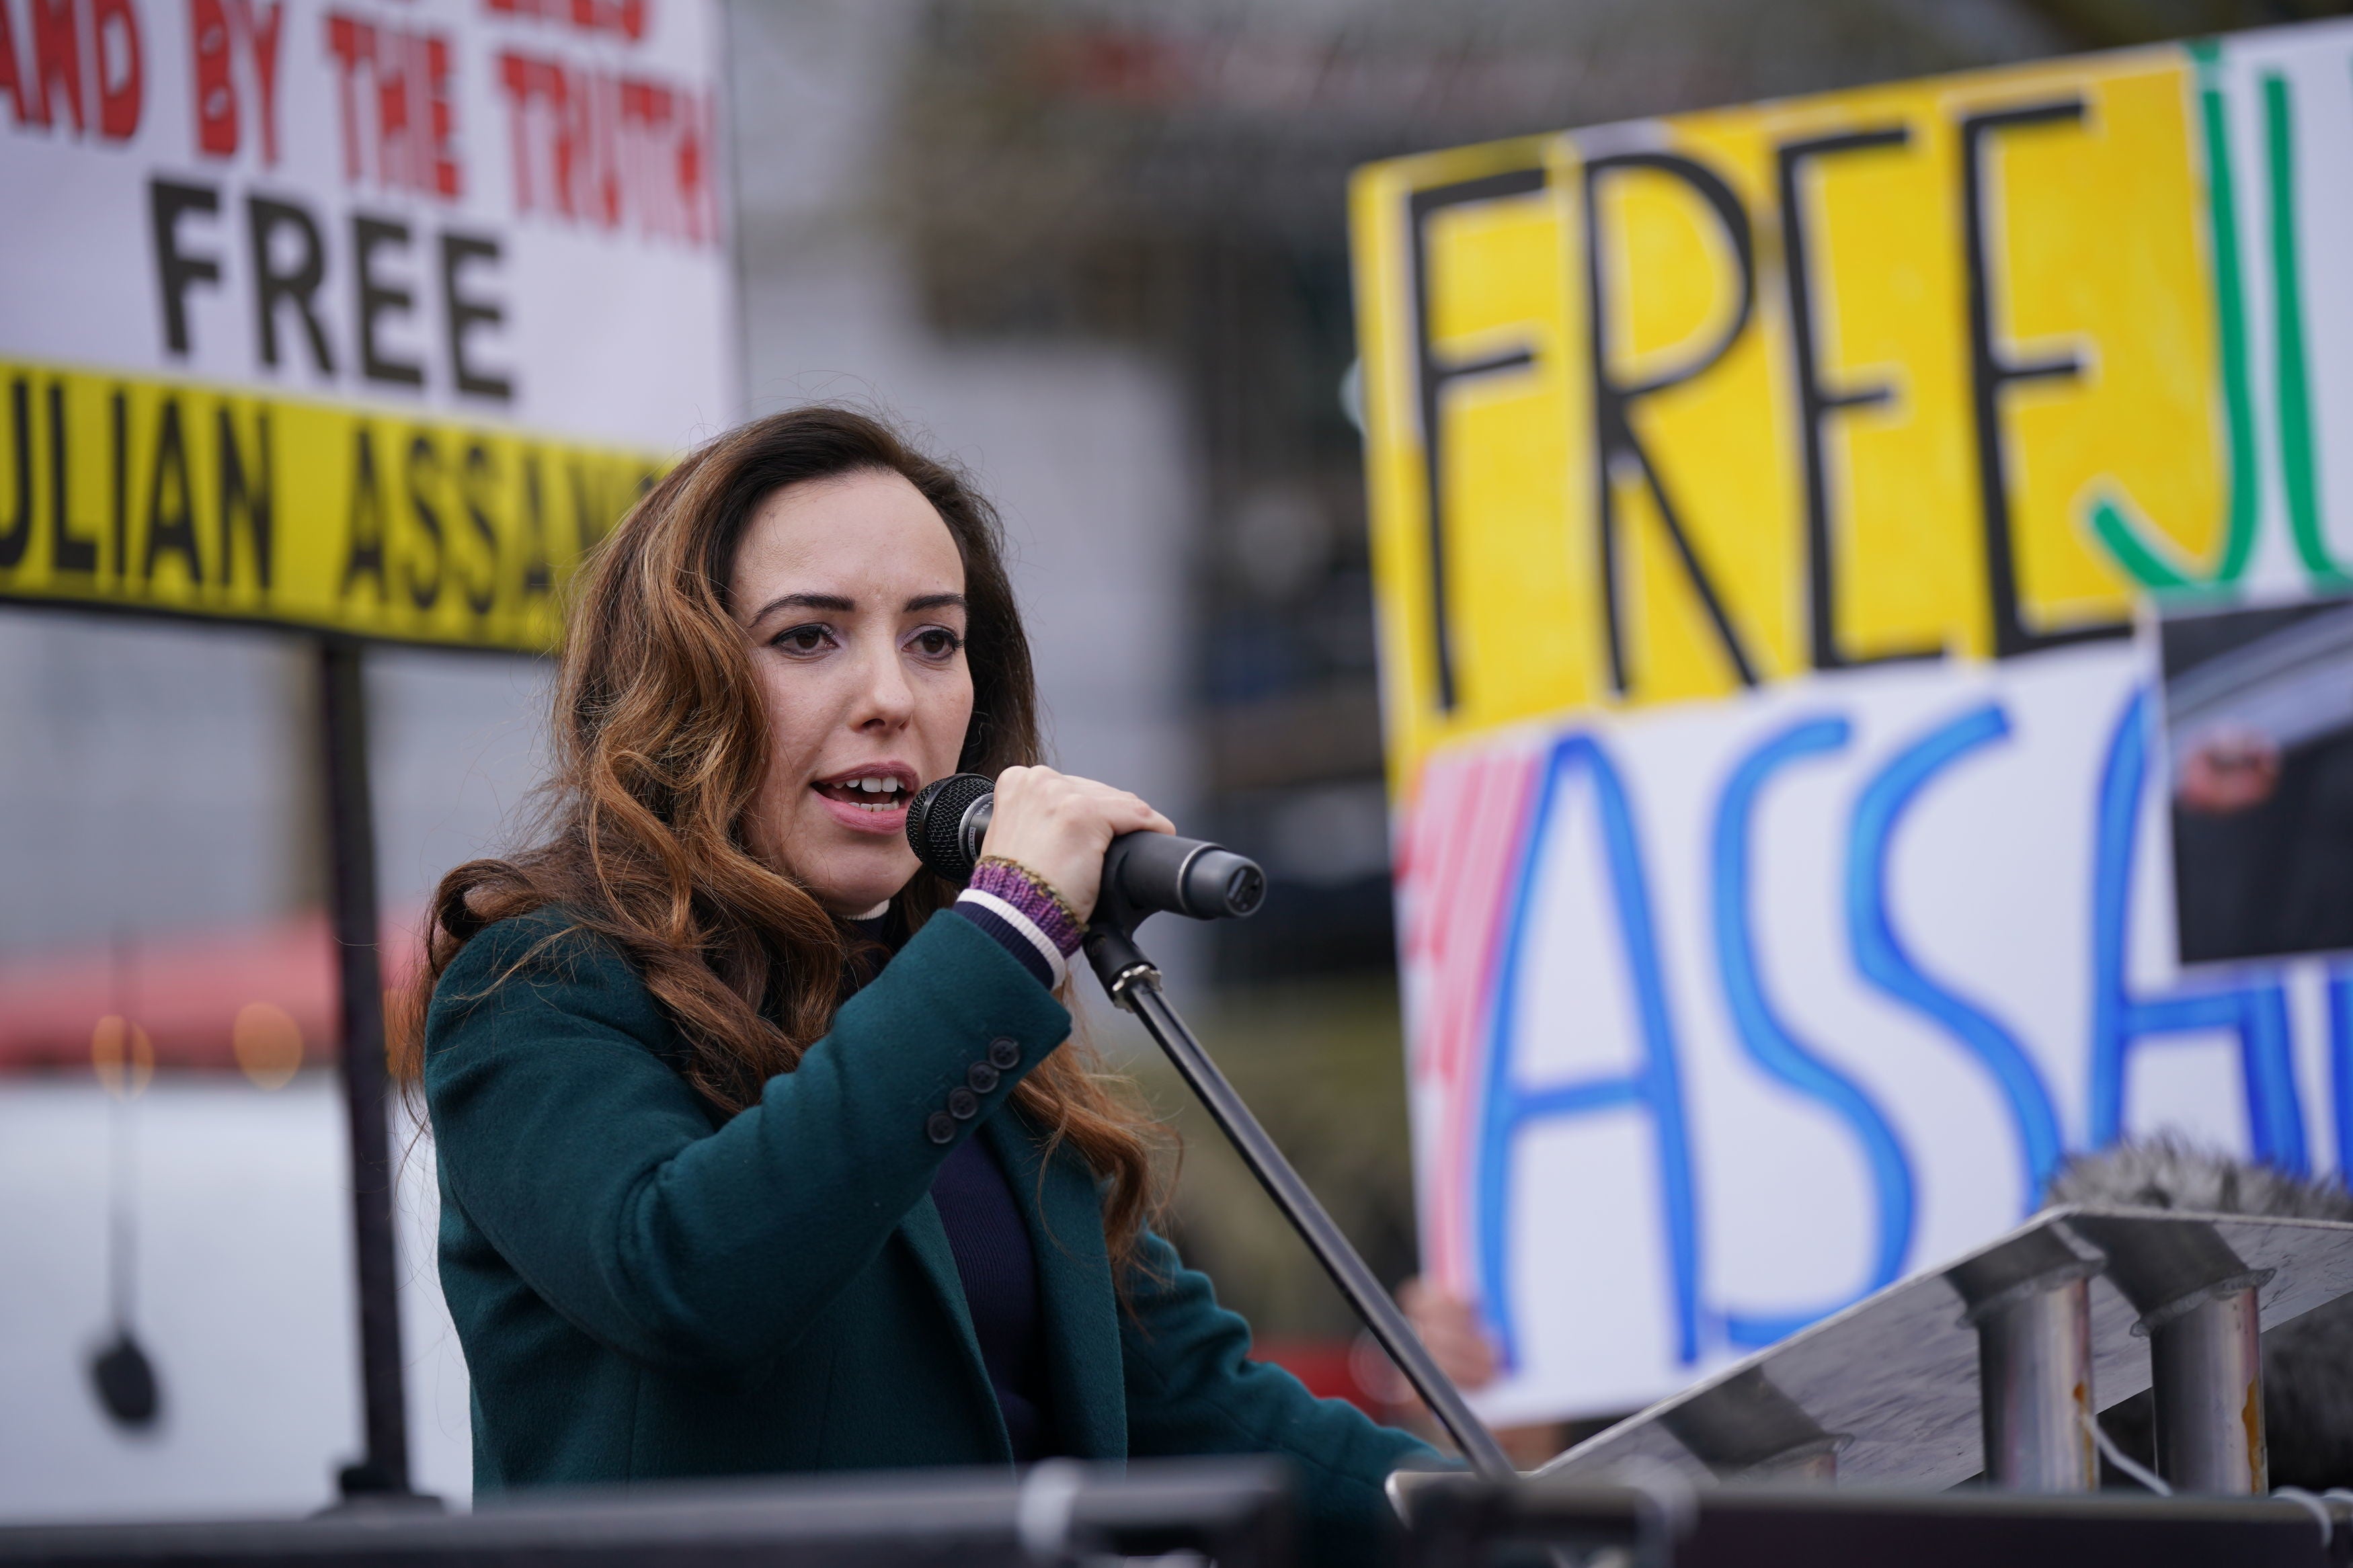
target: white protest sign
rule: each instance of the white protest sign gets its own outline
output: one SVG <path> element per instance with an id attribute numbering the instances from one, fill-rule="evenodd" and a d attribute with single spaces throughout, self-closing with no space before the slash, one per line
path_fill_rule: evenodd
<path id="1" fill-rule="evenodd" d="M 0 0 L 0 210 L 16 216 L 0 256 L 0 595 L 278 621 L 424 641 L 541 647 L 552 634 L 546 590 L 668 455 L 724 425 L 737 403 L 719 79 L 720 16 L 712 0 L 415 0 L 396 5 L 279 0 Z"/>

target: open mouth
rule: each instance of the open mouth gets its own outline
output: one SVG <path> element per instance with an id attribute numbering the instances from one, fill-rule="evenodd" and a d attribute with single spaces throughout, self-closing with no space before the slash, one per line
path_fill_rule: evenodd
<path id="1" fill-rule="evenodd" d="M 903 809 L 909 798 L 909 783 L 895 772 L 880 771 L 855 774 L 815 783 L 812 787 L 830 800 L 878 816 Z"/>

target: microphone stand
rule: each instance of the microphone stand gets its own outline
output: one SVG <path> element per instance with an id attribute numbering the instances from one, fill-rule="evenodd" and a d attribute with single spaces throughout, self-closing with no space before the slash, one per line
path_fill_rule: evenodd
<path id="1" fill-rule="evenodd" d="M 1158 970 L 1132 940 L 1134 927 L 1149 911 L 1134 911 L 1107 878 L 1083 945 L 1089 961 L 1113 1003 L 1134 1015 L 1168 1058 L 1348 1302 L 1406 1376 L 1481 1477 L 1493 1480 L 1516 1480 L 1517 1471 L 1451 1380 L 1436 1363 L 1388 1293 L 1165 996 Z"/>

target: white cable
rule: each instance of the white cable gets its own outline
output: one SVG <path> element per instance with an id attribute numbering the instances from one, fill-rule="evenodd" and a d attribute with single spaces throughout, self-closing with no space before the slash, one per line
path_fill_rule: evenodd
<path id="1" fill-rule="evenodd" d="M 2119 1469 L 2157 1495 L 2169 1497 L 2173 1495 L 2173 1488 L 2159 1476 L 2123 1453 L 2100 1426 L 2097 1420 L 2089 1411 L 2079 1411 L 2079 1415 L 2099 1452 Z"/>

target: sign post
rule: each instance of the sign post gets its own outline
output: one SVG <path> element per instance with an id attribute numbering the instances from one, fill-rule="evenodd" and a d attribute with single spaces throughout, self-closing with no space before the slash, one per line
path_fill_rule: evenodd
<path id="1" fill-rule="evenodd" d="M 709 0 L 0 0 L 0 209 L 18 216 L 0 257 L 0 602 L 281 627 L 317 637 L 332 912 L 352 1150 L 365 1454 L 343 1473 L 346 1495 L 409 1489 L 386 1124 L 384 1002 L 363 658 L 367 641 L 541 655 L 554 647 L 563 580 L 681 448 L 727 421 L 738 401 L 721 134 L 721 15 Z"/>
<path id="2" fill-rule="evenodd" d="M 318 676 L 332 940 L 336 943 L 343 1068 L 352 1161 L 358 1339 L 363 1406 L 364 1458 L 340 1473 L 343 1496 L 410 1493 L 403 1351 L 398 1311 L 393 1173 L 388 1136 L 385 1013 L 363 648 L 332 637 L 320 638 Z"/>

